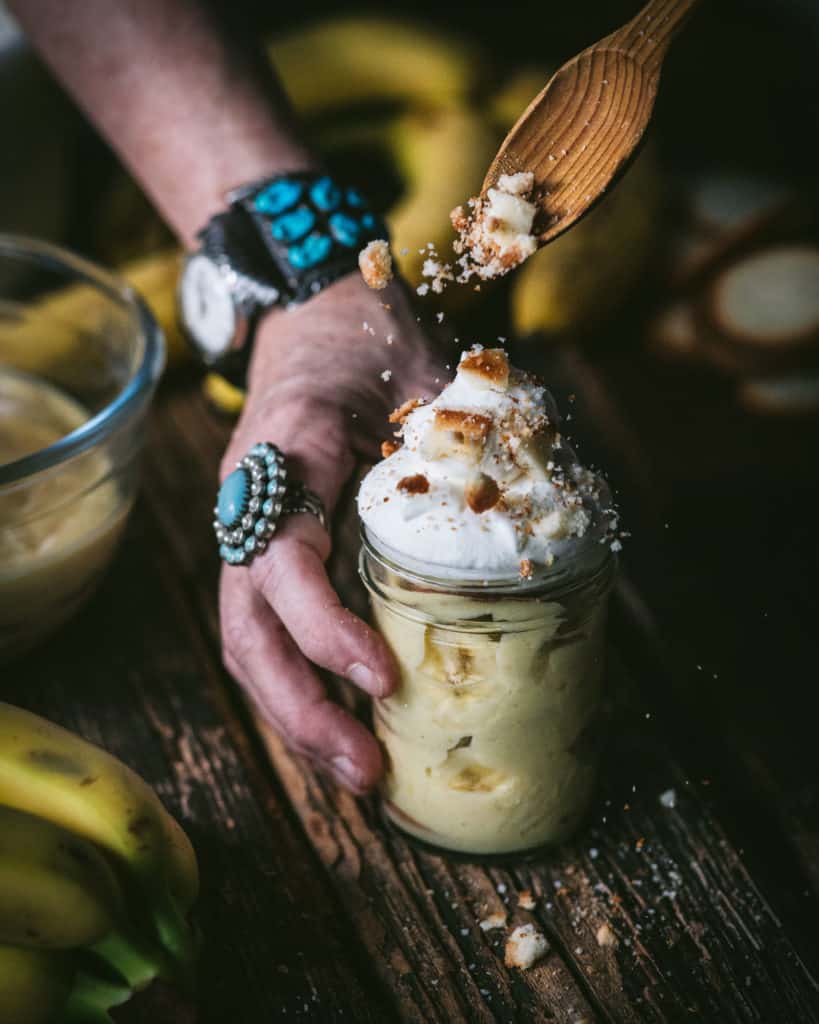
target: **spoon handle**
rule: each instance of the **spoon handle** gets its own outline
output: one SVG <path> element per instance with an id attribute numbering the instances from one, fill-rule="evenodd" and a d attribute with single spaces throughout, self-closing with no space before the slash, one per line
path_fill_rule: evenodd
<path id="1" fill-rule="evenodd" d="M 656 67 L 661 63 L 672 38 L 679 30 L 687 16 L 701 0 L 650 0 L 642 10 L 627 24 L 613 33 L 598 46 L 616 47 L 630 56 L 638 63 L 647 68 Z"/>

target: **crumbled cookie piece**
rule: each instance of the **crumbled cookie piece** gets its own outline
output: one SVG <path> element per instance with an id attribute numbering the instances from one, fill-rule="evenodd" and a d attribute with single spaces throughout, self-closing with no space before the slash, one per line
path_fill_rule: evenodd
<path id="1" fill-rule="evenodd" d="M 522 559 L 519 564 L 519 575 L 521 579 L 526 580 L 532 579 L 534 575 L 534 565 L 530 559 Z"/>
<path id="2" fill-rule="evenodd" d="M 397 442 L 386 440 L 381 443 L 381 452 L 382 458 L 387 458 L 396 452 L 401 447 Z"/>
<path id="3" fill-rule="evenodd" d="M 483 414 L 454 409 L 439 408 L 435 410 L 435 415 L 431 425 L 422 441 L 422 452 L 427 459 L 436 459 L 453 457 L 475 465 L 479 462 L 493 425 L 492 418 Z"/>
<path id="4" fill-rule="evenodd" d="M 500 490 L 495 480 L 486 474 L 482 473 L 467 483 L 465 490 L 465 499 L 468 506 L 474 513 L 480 514 L 490 510 L 497 504 L 500 498 Z"/>
<path id="5" fill-rule="evenodd" d="M 535 909 L 536 903 L 535 899 L 534 899 L 530 890 L 526 889 L 521 891 L 518 897 L 518 905 L 522 910 L 531 911 Z"/>
<path id="6" fill-rule="evenodd" d="M 598 929 L 596 933 L 596 940 L 599 946 L 603 948 L 607 948 L 616 947 L 618 939 L 607 922 L 604 922 Z"/>
<path id="7" fill-rule="evenodd" d="M 504 962 L 507 967 L 516 967 L 524 971 L 531 967 L 549 951 L 549 944 L 545 937 L 532 923 L 519 926 L 511 934 L 507 940 L 505 951 Z"/>
<path id="8" fill-rule="evenodd" d="M 497 912 L 487 916 L 479 922 L 479 926 L 484 932 L 499 929 L 506 927 L 507 915 L 502 912 Z"/>
<path id="9" fill-rule="evenodd" d="M 477 349 L 470 352 L 461 360 L 458 366 L 458 372 L 467 375 L 471 382 L 487 388 L 492 387 L 503 390 L 507 388 L 509 380 L 509 364 L 506 352 L 502 349 Z"/>
<path id="10" fill-rule="evenodd" d="M 403 477 L 396 485 L 396 489 L 403 491 L 409 494 L 423 494 L 429 492 L 429 482 L 426 476 L 420 473 L 411 476 Z"/>
<path id="11" fill-rule="evenodd" d="M 488 189 L 485 196 L 475 197 L 468 202 L 469 213 L 461 205 L 452 211 L 450 219 L 459 236 L 453 247 L 462 258 L 463 275 L 467 280 L 474 274 L 486 280 L 501 276 L 527 259 L 537 249 L 537 240 L 532 231 L 537 208 L 531 197 L 534 186 L 534 174 L 524 172 L 512 175 L 501 175 L 495 186 Z"/>
<path id="12" fill-rule="evenodd" d="M 472 413 L 459 410 L 443 409 L 436 409 L 434 425 L 437 430 L 453 432 L 471 440 L 484 442 L 488 436 L 493 424 L 491 417 L 478 413 Z"/>
<path id="13" fill-rule="evenodd" d="M 380 239 L 371 242 L 358 254 L 359 266 L 365 282 L 371 289 L 380 290 L 386 287 L 393 278 L 392 257 L 388 242 Z"/>
<path id="14" fill-rule="evenodd" d="M 409 399 L 393 410 L 388 419 L 389 423 L 403 423 L 409 414 L 416 408 L 426 403 L 423 398 Z"/>

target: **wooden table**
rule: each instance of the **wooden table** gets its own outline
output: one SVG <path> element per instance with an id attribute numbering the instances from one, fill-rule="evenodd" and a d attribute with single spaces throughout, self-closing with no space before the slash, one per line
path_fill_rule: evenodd
<path id="1" fill-rule="evenodd" d="M 81 616 L 35 654 L 3 673 L 3 697 L 51 717 L 115 752 L 145 776 L 188 830 L 200 857 L 203 885 L 196 916 L 204 937 L 197 1021 L 231 1024 L 280 1020 L 400 1022 L 752 1022 L 800 1024 L 819 1020 L 819 950 L 815 893 L 819 882 L 819 785 L 817 781 L 817 615 L 816 471 L 767 428 L 728 463 L 722 443 L 733 422 L 721 397 L 706 390 L 693 417 L 684 386 L 653 368 L 575 353 L 556 353 L 546 371 L 561 395 L 578 392 L 571 432 L 585 440 L 580 452 L 609 466 L 635 536 L 627 548 L 611 628 L 610 685 L 616 712 L 599 798 L 586 828 L 573 842 L 536 861 L 489 866 L 419 852 L 383 823 L 375 800 L 356 801 L 256 729 L 236 687 L 221 667 L 215 594 L 218 566 L 209 524 L 218 459 L 230 426 L 208 412 L 193 380 L 170 381 L 156 404 L 145 461 L 144 487 L 124 543 L 101 590 Z M 534 920 L 552 944 L 546 960 L 526 973 L 503 968 L 504 930 L 483 932 L 478 922 L 494 911 L 507 913 L 510 925 Z M 120 1018 L 143 1024 L 187 1019 L 182 1009 L 155 990 L 142 994 Z M 338 578 L 347 600 L 360 608 L 361 598 L 348 565 Z M 537 899 L 532 913 L 517 906 L 523 888 Z M 794 486 L 785 486 L 797 464 L 806 471 Z M 616 943 L 600 945 L 605 924 Z M 349 553 L 356 543 L 349 536 L 337 546 Z"/>

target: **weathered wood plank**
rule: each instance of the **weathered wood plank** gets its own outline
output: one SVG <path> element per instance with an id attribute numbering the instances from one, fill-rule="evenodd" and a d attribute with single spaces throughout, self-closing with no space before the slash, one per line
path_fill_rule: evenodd
<path id="1" fill-rule="evenodd" d="M 195 621 L 178 575 L 185 530 L 170 537 L 157 530 L 145 506 L 138 506 L 121 550 L 99 594 L 81 616 L 38 651 L 4 672 L 3 698 L 50 717 L 111 750 L 134 767 L 154 786 L 191 836 L 200 858 L 203 891 L 195 914 L 203 939 L 200 973 L 199 1021 L 244 1024 L 286 1016 L 312 1020 L 389 1020 L 389 1004 L 364 959 L 363 952 L 315 856 L 232 705 L 214 646 Z M 131 1021 L 183 1019 L 179 1006 L 171 1017 L 162 1017 L 149 991 L 126 1016 Z"/>
<path id="2" fill-rule="evenodd" d="M 674 1021 L 680 1019 L 727 1021 L 819 1020 L 815 983 L 815 946 L 800 928 L 797 949 L 771 903 L 771 878 L 762 887 L 701 792 L 668 749 L 668 737 L 637 712 L 632 673 L 617 673 L 628 696 L 615 750 L 606 763 L 607 785 L 589 831 L 545 860 L 502 871 L 420 853 L 382 823 L 372 802 L 356 803 L 286 753 L 277 739 L 267 737 L 272 758 L 293 804 L 388 986 L 396 993 L 403 1018 L 410 1020 L 460 1019 L 466 1011 L 475 1019 L 524 1020 L 549 1011 L 560 1021 L 597 1017 L 612 1021 Z M 519 889 L 528 887 L 540 897 L 534 915 L 552 940 L 554 951 L 543 966 L 526 975 L 510 974 L 500 965 L 501 935 L 481 932 L 476 922 L 505 898 L 514 910 Z M 201 415 L 198 398 L 174 397 L 172 419 L 161 419 L 162 436 L 181 464 L 197 463 L 203 476 L 216 474 L 212 435 L 195 429 Z M 194 524 L 184 544 L 181 568 L 210 629 L 216 620 L 202 591 L 201 566 L 209 557 L 207 532 Z M 179 486 L 170 475 L 162 500 L 171 537 L 182 529 Z M 673 786 L 680 802 L 674 810 L 660 807 L 658 794 Z M 617 945 L 600 947 L 596 934 L 604 922 L 613 930 Z M 639 669 L 643 694 L 665 684 Z M 345 590 L 360 600 L 347 565 Z"/>

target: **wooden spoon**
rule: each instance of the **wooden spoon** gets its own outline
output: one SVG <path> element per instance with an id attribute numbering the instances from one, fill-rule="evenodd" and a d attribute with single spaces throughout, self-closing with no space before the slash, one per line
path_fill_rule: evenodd
<path id="1" fill-rule="evenodd" d="M 633 20 L 589 48 L 560 68 L 521 116 L 504 141 L 484 180 L 482 194 L 496 183 L 500 175 L 528 171 L 535 175 L 535 199 L 542 213 L 536 221 L 536 234 L 542 245 L 570 227 L 598 200 L 635 150 L 649 122 L 654 105 L 662 63 L 671 40 L 698 0 L 651 0 Z"/>

